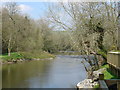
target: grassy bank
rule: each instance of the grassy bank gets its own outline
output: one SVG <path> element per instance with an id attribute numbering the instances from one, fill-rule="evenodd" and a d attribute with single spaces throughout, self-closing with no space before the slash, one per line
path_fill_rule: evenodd
<path id="1" fill-rule="evenodd" d="M 12 52 L 10 56 L 6 55 L 8 54 L 0 55 L 0 59 L 1 58 L 3 63 L 6 62 L 11 62 L 15 60 L 21 60 L 19 59 L 24 60 L 28 60 L 37 59 L 41 59 L 54 58 L 55 56 L 55 55 L 45 52 L 13 52 L 13 54 Z"/>
<path id="2" fill-rule="evenodd" d="M 93 87 L 95 88 L 100 88 L 99 84 L 98 84 Z"/>
<path id="3" fill-rule="evenodd" d="M 112 73 L 109 69 L 109 65 L 107 64 L 103 66 L 101 66 L 101 68 L 105 68 L 107 70 L 103 71 L 104 76 L 104 79 L 117 79 L 118 77 L 112 74 Z"/>

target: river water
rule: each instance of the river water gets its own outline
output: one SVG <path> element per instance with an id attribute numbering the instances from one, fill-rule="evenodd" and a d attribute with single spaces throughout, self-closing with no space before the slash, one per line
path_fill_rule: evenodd
<path id="1" fill-rule="evenodd" d="M 83 65 L 82 66 L 81 60 L 82 60 L 81 56 L 76 56 L 62 55 L 58 55 L 55 59 L 51 60 L 46 60 L 36 61 L 38 60 L 27 62 L 17 64 L 3 65 L 2 70 L 2 88 L 74 88 L 78 82 L 79 82 L 85 79 L 86 77 L 86 72 Z"/>

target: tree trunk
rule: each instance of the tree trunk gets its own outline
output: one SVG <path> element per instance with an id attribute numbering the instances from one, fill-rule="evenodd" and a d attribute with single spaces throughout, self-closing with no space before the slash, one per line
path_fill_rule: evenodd
<path id="1" fill-rule="evenodd" d="M 9 39 L 8 46 L 8 56 L 12 55 L 11 54 L 11 34 Z"/>
<path id="2" fill-rule="evenodd" d="M 12 55 L 11 54 L 11 50 L 12 49 L 8 48 L 8 56 Z"/>

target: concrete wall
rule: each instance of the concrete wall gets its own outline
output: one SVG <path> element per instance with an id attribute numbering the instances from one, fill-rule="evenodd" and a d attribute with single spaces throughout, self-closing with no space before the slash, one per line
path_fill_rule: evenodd
<path id="1" fill-rule="evenodd" d="M 115 75 L 120 78 L 120 52 L 109 52 L 107 56 L 107 62 L 109 65 L 111 72 Z"/>
<path id="2" fill-rule="evenodd" d="M 120 52 L 109 52 L 107 56 L 107 63 L 111 64 L 112 65 L 117 68 L 120 68 Z"/>

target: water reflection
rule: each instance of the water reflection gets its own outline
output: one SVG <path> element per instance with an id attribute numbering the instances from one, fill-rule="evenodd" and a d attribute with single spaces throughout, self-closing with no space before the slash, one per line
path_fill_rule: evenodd
<path id="1" fill-rule="evenodd" d="M 3 65 L 2 72 L 2 78 L 3 88 L 71 88 L 75 87 L 76 83 L 77 83 L 82 80 L 86 78 L 86 72 L 82 64 L 81 63 L 81 59 L 77 57 L 72 58 L 71 56 L 57 56 L 54 60 L 36 61 L 32 61 L 25 63 L 17 64 L 7 65 Z"/>

